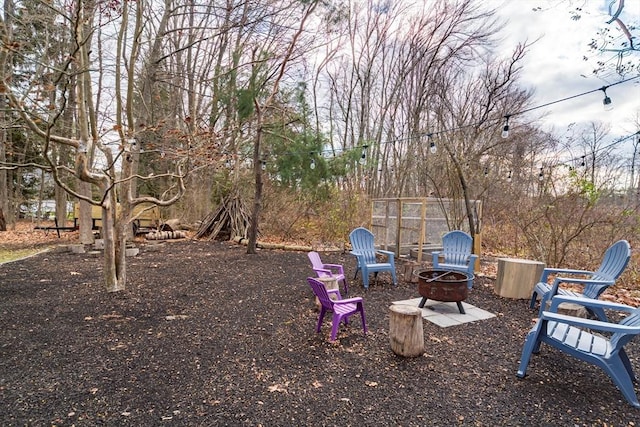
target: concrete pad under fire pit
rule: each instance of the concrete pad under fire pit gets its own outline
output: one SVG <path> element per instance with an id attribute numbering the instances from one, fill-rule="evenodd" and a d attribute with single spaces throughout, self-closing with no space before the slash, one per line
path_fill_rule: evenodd
<path id="1" fill-rule="evenodd" d="M 423 318 L 441 327 L 454 326 L 470 322 L 488 319 L 496 316 L 491 313 L 476 307 L 463 301 L 462 304 L 466 313 L 461 315 L 455 302 L 443 302 L 432 300 L 427 300 L 423 309 L 421 309 Z M 421 297 L 407 300 L 393 302 L 392 304 L 400 304 L 418 307 L 422 299 Z"/>

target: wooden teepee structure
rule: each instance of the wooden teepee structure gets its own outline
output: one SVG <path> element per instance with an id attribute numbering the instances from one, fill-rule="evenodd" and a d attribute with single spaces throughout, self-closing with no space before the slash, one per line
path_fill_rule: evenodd
<path id="1" fill-rule="evenodd" d="M 216 239 L 221 240 L 230 240 L 237 237 L 246 238 L 247 234 L 250 215 L 249 211 L 238 194 L 233 194 L 225 197 L 217 209 L 206 216 L 202 221 L 196 233 L 195 238 L 198 239 L 212 240 Z"/>

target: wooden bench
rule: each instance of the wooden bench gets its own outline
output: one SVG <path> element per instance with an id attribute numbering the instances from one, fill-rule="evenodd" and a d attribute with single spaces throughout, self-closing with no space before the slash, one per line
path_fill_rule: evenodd
<path id="1" fill-rule="evenodd" d="M 65 231 L 69 232 L 77 230 L 78 228 L 75 221 L 73 226 L 59 226 L 58 223 L 57 218 L 54 218 L 54 222 L 55 226 L 38 226 L 34 227 L 34 229 L 39 230 L 44 230 L 47 235 L 49 231 L 54 230 L 56 231 L 59 238 L 61 237 L 60 232 L 61 231 Z"/>
<path id="2" fill-rule="evenodd" d="M 133 210 L 133 215 L 138 217 L 132 222 L 132 226 L 134 235 L 145 234 L 157 229 L 161 224 L 160 214 L 158 206 L 143 203 L 135 206 Z M 92 230 L 100 230 L 102 227 L 102 210 L 101 206 L 91 205 L 92 226 Z M 77 202 L 74 207 L 74 227 L 78 227 L 80 213 L 79 210 L 79 205 Z M 118 202 L 117 208 L 119 211 L 120 205 Z"/>

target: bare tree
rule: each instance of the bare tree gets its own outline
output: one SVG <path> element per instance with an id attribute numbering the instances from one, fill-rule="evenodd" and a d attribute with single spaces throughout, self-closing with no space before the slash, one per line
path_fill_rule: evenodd
<path id="1" fill-rule="evenodd" d="M 136 63 L 138 52 L 137 37 L 141 30 L 142 24 L 141 14 L 146 4 L 138 1 L 134 10 L 129 9 L 130 3 L 124 2 L 118 20 L 120 26 L 116 41 L 117 54 L 112 63 L 103 65 L 112 69 L 115 82 L 115 101 L 116 111 L 103 110 L 102 114 L 115 115 L 111 132 L 115 131 L 118 143 L 115 147 L 105 142 L 107 135 L 101 136 L 98 126 L 98 116 L 91 77 L 90 54 L 95 15 L 104 11 L 94 9 L 95 5 L 79 2 L 68 14 L 65 9 L 54 4 L 49 9 L 67 22 L 73 41 L 69 49 L 67 62 L 58 69 L 46 69 L 46 73 L 53 73 L 55 81 L 61 81 L 75 75 L 73 87 L 66 86 L 57 104 L 49 104 L 48 115 L 38 114 L 38 100 L 26 102 L 31 93 L 15 86 L 6 77 L 3 81 L 10 104 L 19 114 L 25 126 L 44 141 L 43 153 L 50 165 L 56 183 L 79 199 L 90 204 L 100 206 L 102 210 L 102 232 L 104 240 L 105 280 L 106 289 L 111 292 L 125 289 L 126 269 L 125 248 L 128 226 L 133 219 L 133 207 L 142 203 L 168 205 L 178 200 L 184 191 L 184 160 L 178 158 L 175 162 L 176 171 L 163 174 L 174 179 L 174 185 L 167 190 L 165 198 L 143 197 L 132 197 L 131 186 L 132 179 L 154 179 L 135 175 L 131 166 L 132 160 L 131 153 L 136 150 L 136 144 L 131 104 L 135 94 L 131 85 L 135 78 L 135 67 L 126 67 L 122 60 L 129 51 L 128 60 L 130 64 Z M 77 137 L 71 131 L 66 135 L 53 133 L 58 121 L 68 107 L 68 90 L 74 91 L 77 102 L 77 115 L 73 124 L 77 129 Z M 50 154 L 50 147 L 67 146 L 74 152 L 75 164 L 74 169 L 59 163 Z M 74 176 L 82 182 L 90 185 L 89 192 L 78 192 L 65 183 L 63 176 Z M 101 154 L 98 164 L 93 162 L 92 154 L 97 151 Z M 130 28 L 129 15 L 133 11 L 134 23 Z M 95 201 L 90 195 L 96 191 L 100 197 Z M 121 81 L 128 82 L 125 91 L 120 86 Z M 45 58 L 38 58 L 46 66 Z M 90 227 L 91 221 L 84 225 Z M 100 72 L 107 72 L 105 67 Z"/>

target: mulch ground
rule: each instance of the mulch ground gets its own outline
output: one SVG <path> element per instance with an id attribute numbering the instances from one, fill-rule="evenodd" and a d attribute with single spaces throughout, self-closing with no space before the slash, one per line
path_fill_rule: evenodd
<path id="1" fill-rule="evenodd" d="M 330 322 L 327 318 L 320 334 L 314 332 L 317 315 L 311 291 L 304 278 L 312 273 L 306 253 L 268 250 L 247 256 L 245 247 L 228 242 L 170 241 L 153 250 L 143 244 L 139 255 L 128 259 L 128 290 L 114 295 L 103 291 L 101 258 L 94 255 L 52 251 L 0 266 L 0 424 L 4 426 L 183 425 L 208 426 L 286 426 L 301 425 L 352 426 L 496 425 L 637 426 L 640 412 L 629 405 L 603 371 L 544 346 L 540 355 L 533 356 L 526 379 L 515 378 L 522 344 L 535 316 L 525 301 L 500 298 L 493 293 L 493 280 L 479 276 L 467 302 L 498 315 L 491 319 L 444 329 L 424 321 L 425 355 L 411 359 L 397 356 L 390 349 L 388 330 L 390 302 L 418 297 L 415 284 L 403 282 L 394 288 L 384 274 L 364 293 L 359 279 L 351 282 L 351 296 L 364 296 L 369 332 L 365 337 L 358 317 L 340 330 L 336 344 L 329 341 Z M 352 279 L 355 261 L 345 253 L 326 253 L 322 260 L 343 264 Z M 634 368 L 640 367 L 638 342 L 626 346 Z"/>

